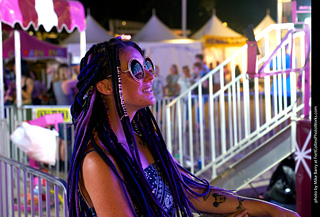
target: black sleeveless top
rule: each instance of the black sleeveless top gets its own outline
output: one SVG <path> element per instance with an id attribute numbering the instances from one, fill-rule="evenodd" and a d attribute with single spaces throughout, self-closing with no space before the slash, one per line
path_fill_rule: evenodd
<path id="1" fill-rule="evenodd" d="M 152 188 L 153 192 L 164 210 L 166 211 L 169 216 L 175 216 L 175 208 L 174 206 L 172 193 L 168 186 L 168 184 L 157 163 L 153 163 L 144 169 L 144 172 L 148 181 Z M 79 194 L 79 203 L 80 210 L 84 216 L 93 217 L 97 217 L 97 215 L 93 207 L 89 207 L 80 193 L 78 190 Z M 137 216 L 142 217 L 144 216 L 141 213 L 134 204 L 135 204 L 134 200 L 133 203 Z M 87 154 L 91 152 L 90 150 Z"/>

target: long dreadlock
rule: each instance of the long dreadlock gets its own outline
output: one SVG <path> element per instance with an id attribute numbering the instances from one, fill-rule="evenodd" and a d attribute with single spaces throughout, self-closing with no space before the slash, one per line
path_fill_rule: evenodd
<path id="1" fill-rule="evenodd" d="M 79 91 L 71 108 L 71 111 L 75 128 L 75 141 L 68 178 L 68 194 L 69 216 L 81 216 L 79 213 L 84 211 L 79 206 L 78 188 L 79 176 L 83 159 L 85 155 L 86 146 L 90 141 L 94 148 L 103 160 L 107 163 L 119 180 L 126 195 L 127 200 L 131 199 L 144 216 L 168 216 L 152 192 L 152 189 L 145 176 L 142 167 L 132 125 L 126 111 L 124 104 L 122 93 L 122 85 L 120 73 L 119 49 L 123 49 L 127 46 L 131 46 L 135 48 L 142 54 L 141 48 L 133 42 L 126 41 L 117 38 L 92 46 L 81 61 L 80 67 L 81 71 L 78 77 L 77 87 Z M 147 107 L 137 111 L 133 121 L 137 129 L 141 132 L 142 138 L 148 145 L 150 151 L 168 182 L 168 185 L 172 193 L 177 216 L 192 216 L 191 209 L 196 210 L 188 198 L 187 193 L 194 197 L 206 195 L 210 191 L 210 186 L 208 182 L 193 175 L 179 165 L 173 160 L 168 151 L 158 126 L 149 108 Z M 118 141 L 117 137 L 112 129 L 111 122 L 108 109 L 105 104 L 101 95 L 95 87 L 98 82 L 104 79 L 111 74 L 114 96 L 116 107 L 126 138 L 130 152 L 130 155 Z M 103 148 L 113 157 L 123 176 L 122 179 L 113 163 L 105 153 L 95 142 L 93 138 L 93 130 L 96 130 L 99 140 L 103 143 Z M 196 192 L 190 188 L 199 188 L 203 189 L 203 195 Z M 179 169 L 184 170 L 189 176 L 181 175 Z M 135 213 L 134 209 L 129 202 L 133 213 Z"/>

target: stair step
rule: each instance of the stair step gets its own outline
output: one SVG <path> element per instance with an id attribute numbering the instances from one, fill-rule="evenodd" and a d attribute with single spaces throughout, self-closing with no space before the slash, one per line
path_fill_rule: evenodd
<path id="1" fill-rule="evenodd" d="M 237 190 L 251 181 L 258 176 L 278 163 L 294 152 L 294 148 L 292 148 L 291 139 L 291 124 L 285 128 L 255 149 L 242 159 L 232 165 L 216 178 L 210 182 L 212 185 L 232 190 Z"/>

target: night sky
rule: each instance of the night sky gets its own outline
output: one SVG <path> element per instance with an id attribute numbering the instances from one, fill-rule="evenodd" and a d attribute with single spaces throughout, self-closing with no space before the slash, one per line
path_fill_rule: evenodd
<path id="1" fill-rule="evenodd" d="M 212 14 L 212 8 L 216 8 L 216 14 L 223 22 L 227 22 L 229 27 L 242 34 L 242 30 L 250 24 L 256 25 L 263 19 L 266 14 L 266 11 L 269 7 L 271 17 L 276 21 L 277 17 L 276 13 L 277 4 L 277 0 L 194 0 L 187 0 L 187 28 L 194 32 L 198 30 L 210 17 Z M 85 8 L 90 8 L 91 15 L 108 30 L 108 19 L 119 19 L 145 22 L 152 16 L 152 8 L 156 8 L 156 14 L 165 24 L 171 28 L 181 28 L 181 0 L 134 0 L 130 1 L 108 0 L 80 0 L 83 4 Z"/>

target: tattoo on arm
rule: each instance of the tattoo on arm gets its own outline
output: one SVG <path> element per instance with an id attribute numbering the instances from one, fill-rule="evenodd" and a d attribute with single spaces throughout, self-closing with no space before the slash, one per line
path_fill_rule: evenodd
<path id="1" fill-rule="evenodd" d="M 216 193 L 214 193 L 212 194 L 213 200 L 214 198 L 213 205 L 214 207 L 218 207 L 219 205 L 220 204 L 225 202 L 227 198 L 223 195 L 220 195 Z"/>
<path id="2" fill-rule="evenodd" d="M 245 209 L 243 205 L 242 206 L 242 201 L 246 200 L 245 199 L 238 197 L 237 198 L 239 203 L 237 207 L 236 206 L 236 210 L 241 210 Z"/>

